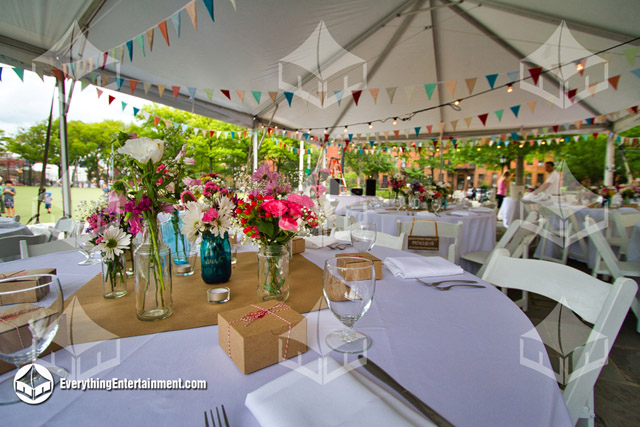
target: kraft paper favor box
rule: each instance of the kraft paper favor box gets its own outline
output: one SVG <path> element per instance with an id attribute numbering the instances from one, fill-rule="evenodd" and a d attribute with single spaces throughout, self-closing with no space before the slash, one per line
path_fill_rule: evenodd
<path id="1" fill-rule="evenodd" d="M 218 314 L 218 331 L 220 348 L 227 354 L 238 367 L 242 373 L 247 374 L 296 356 L 307 351 L 307 319 L 284 303 L 277 301 L 268 301 L 247 306 Z"/>
<path id="2" fill-rule="evenodd" d="M 351 257 L 362 258 L 367 259 L 373 261 L 374 265 L 375 275 L 376 280 L 382 280 L 382 261 L 378 258 L 374 256 L 369 253 L 343 253 L 341 254 L 336 254 L 336 258 L 347 257 Z"/>
<path id="3" fill-rule="evenodd" d="M 292 240 L 292 255 L 293 255 L 305 252 L 306 246 L 304 238 L 297 237 L 293 239 Z"/>
<path id="4" fill-rule="evenodd" d="M 47 326 L 49 322 L 47 318 L 57 313 L 52 309 L 41 307 L 31 304 L 18 304 L 0 310 L 0 349 L 7 354 L 20 350 L 32 344 L 32 335 L 28 325 L 29 320 L 45 320 L 44 326 Z"/>
<path id="5" fill-rule="evenodd" d="M 56 268 L 43 268 L 28 270 L 7 272 L 0 274 L 0 279 L 10 278 L 14 280 L 0 282 L 0 290 L 5 291 L 10 290 L 12 291 L 17 290 L 28 289 L 51 281 L 51 277 L 42 277 L 38 278 L 28 277 L 24 277 L 29 275 L 48 274 L 56 274 Z M 0 305 L 4 305 L 22 303 L 37 302 L 50 292 L 48 285 L 41 288 L 12 294 L 6 294 L 0 297 Z"/>

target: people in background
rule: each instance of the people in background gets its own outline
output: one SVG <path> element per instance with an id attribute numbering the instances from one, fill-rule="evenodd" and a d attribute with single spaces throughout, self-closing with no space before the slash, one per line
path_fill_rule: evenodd
<path id="1" fill-rule="evenodd" d="M 532 193 L 536 195 L 544 192 L 547 195 L 552 196 L 560 194 L 560 177 L 559 173 L 555 169 L 555 164 L 551 161 L 547 161 L 545 164 L 545 170 L 549 175 L 543 184 Z"/>
<path id="2" fill-rule="evenodd" d="M 16 191 L 11 180 L 5 180 L 5 187 L 2 192 L 7 215 L 8 218 L 13 218 L 15 214 L 14 201 L 14 196 L 16 195 Z"/>
<path id="3" fill-rule="evenodd" d="M 48 213 L 51 213 L 52 202 L 53 200 L 52 193 L 47 191 L 46 191 L 44 195 L 44 203 Z"/>
<path id="4" fill-rule="evenodd" d="M 505 170 L 502 175 L 498 182 L 497 189 L 497 193 L 496 197 L 498 205 L 498 209 L 500 209 L 502 205 L 504 199 L 507 195 L 510 187 L 511 172 L 509 170 Z"/>

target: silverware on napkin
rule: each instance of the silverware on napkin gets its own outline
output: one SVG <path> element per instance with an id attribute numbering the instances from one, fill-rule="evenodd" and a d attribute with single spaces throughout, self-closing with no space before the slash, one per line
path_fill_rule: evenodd
<path id="1" fill-rule="evenodd" d="M 418 398 L 394 379 L 385 371 L 369 359 L 362 355 L 359 355 L 358 358 L 361 362 L 363 367 L 370 373 L 397 392 L 418 411 L 424 415 L 438 426 L 453 426 L 453 424 L 448 421 L 425 403 Z"/>

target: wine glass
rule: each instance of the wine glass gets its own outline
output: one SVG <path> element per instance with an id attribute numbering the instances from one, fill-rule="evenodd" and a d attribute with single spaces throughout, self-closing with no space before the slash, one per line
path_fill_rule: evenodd
<path id="1" fill-rule="evenodd" d="M 353 329 L 356 322 L 366 313 L 370 306 L 375 292 L 376 279 L 373 261 L 357 257 L 338 257 L 327 260 L 324 265 L 323 282 L 323 290 L 325 298 L 332 313 L 342 322 L 346 329 L 336 330 L 327 335 L 326 342 L 333 350 L 344 353 L 360 353 L 371 347 L 372 339 L 366 335 Z"/>
<path id="2" fill-rule="evenodd" d="M 94 257 L 93 252 L 94 245 L 90 242 L 91 236 L 87 233 L 78 233 L 75 238 L 77 247 L 80 248 L 80 253 L 86 258 L 78 263 L 78 265 L 92 265 L 97 264 L 101 262 L 100 260 Z"/>
<path id="3" fill-rule="evenodd" d="M 58 276 L 49 274 L 25 275 L 16 274 L 8 276 L 1 274 L 0 307 L 0 360 L 13 364 L 18 367 L 31 365 L 35 363 L 38 357 L 50 344 L 57 333 L 59 320 L 63 310 L 63 294 Z M 22 400 L 14 389 L 14 375 L 0 383 L 0 405 L 14 403 Z M 30 385 L 42 383 L 47 381 L 47 375 L 41 376 L 37 371 L 48 373 L 43 366 L 38 365 L 36 369 L 31 369 L 28 376 Z M 59 369 L 51 370 L 57 375 L 65 375 L 66 371 Z M 38 396 L 29 396 L 30 399 L 38 399 Z M 50 374 L 51 378 L 59 379 Z M 45 401 L 47 396 L 42 397 Z"/>
<path id="4" fill-rule="evenodd" d="M 353 247 L 359 252 L 367 252 L 374 246 L 376 239 L 376 223 L 364 223 L 356 223 L 351 225 L 350 230 L 350 236 Z"/>

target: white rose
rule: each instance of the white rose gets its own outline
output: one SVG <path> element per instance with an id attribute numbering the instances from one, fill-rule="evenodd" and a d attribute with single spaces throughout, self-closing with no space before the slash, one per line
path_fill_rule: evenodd
<path id="1" fill-rule="evenodd" d="M 164 141 L 141 137 L 142 138 L 131 139 L 127 140 L 124 146 L 118 149 L 119 153 L 127 155 L 133 158 L 140 163 L 145 164 L 150 160 L 155 164 L 160 162 L 162 158 L 164 149 Z"/>

